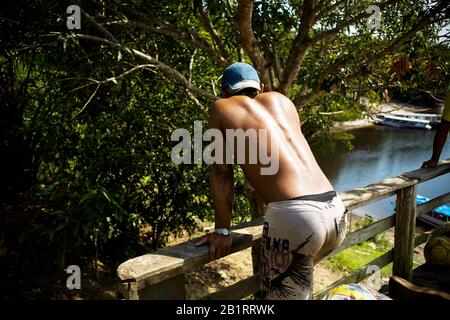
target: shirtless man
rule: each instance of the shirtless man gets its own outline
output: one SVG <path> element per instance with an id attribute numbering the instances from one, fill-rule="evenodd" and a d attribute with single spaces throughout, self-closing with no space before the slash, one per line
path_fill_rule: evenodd
<path id="1" fill-rule="evenodd" d="M 258 148 L 267 148 L 268 154 L 278 151 L 278 171 L 268 175 L 261 174 L 262 164 L 240 164 L 245 175 L 256 191 L 268 205 L 263 230 L 260 270 L 262 292 L 266 299 L 308 299 L 312 285 L 313 266 L 341 243 L 345 235 L 346 223 L 345 207 L 328 180 L 319 167 L 301 130 L 299 117 L 294 104 L 285 96 L 276 92 L 263 93 L 263 88 L 256 71 L 252 66 L 244 63 L 235 63 L 225 69 L 222 79 L 222 93 L 224 98 L 214 103 L 209 120 L 210 127 L 221 130 L 224 137 L 226 129 L 266 130 L 268 139 L 272 143 L 258 144 Z M 214 163 L 211 168 L 210 182 L 214 204 L 215 216 L 215 232 L 208 234 L 197 243 L 197 245 L 209 244 L 210 260 L 219 258 L 230 253 L 231 245 L 230 224 L 234 195 L 233 165 Z"/>

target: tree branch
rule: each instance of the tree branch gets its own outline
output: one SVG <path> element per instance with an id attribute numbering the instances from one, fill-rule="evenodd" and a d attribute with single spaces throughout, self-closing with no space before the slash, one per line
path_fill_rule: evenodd
<path id="1" fill-rule="evenodd" d="M 219 34 L 218 33 L 215 29 L 208 15 L 205 11 L 202 4 L 202 1 L 200 1 L 199 9 L 200 13 L 200 17 L 203 24 L 206 29 L 210 35 L 213 41 L 218 47 L 222 56 L 225 60 L 229 60 L 229 54 L 220 38 Z"/>
<path id="2" fill-rule="evenodd" d="M 114 24 L 121 25 L 129 25 L 142 28 L 188 42 L 194 45 L 200 49 L 205 53 L 219 65 L 224 68 L 230 64 L 229 58 L 225 58 L 216 50 L 203 38 L 196 32 L 187 28 L 181 29 L 174 25 L 150 16 L 146 15 L 141 12 L 123 5 L 122 6 L 124 9 L 140 17 L 145 21 L 149 21 L 149 24 L 145 23 L 127 20 L 117 21 L 113 22 Z"/>
<path id="3" fill-rule="evenodd" d="M 98 84 L 96 88 L 92 94 L 84 105 L 81 109 L 72 119 L 73 120 L 75 118 L 84 111 L 84 110 L 91 101 L 97 92 L 100 87 L 101 84 Z"/>
<path id="4" fill-rule="evenodd" d="M 76 34 L 77 37 L 81 39 L 90 40 L 98 42 L 100 42 L 116 47 L 120 46 L 121 45 L 117 43 L 107 39 L 95 36 L 88 35 L 84 34 Z M 57 35 L 62 35 L 62 33 L 58 32 L 50 32 L 50 34 Z"/>
<path id="5" fill-rule="evenodd" d="M 118 42 L 114 36 L 105 28 L 102 25 L 95 21 L 95 19 L 93 18 L 86 12 L 80 7 L 81 11 L 92 24 L 98 29 L 102 32 L 112 41 L 116 43 L 118 43 Z"/>
<path id="6" fill-rule="evenodd" d="M 261 79 L 269 92 L 273 89 L 270 86 L 269 74 L 266 65 L 267 65 L 263 54 L 258 44 L 254 35 L 251 23 L 252 19 L 253 0 L 239 0 L 236 13 L 233 19 L 233 23 L 238 30 L 240 43 L 243 48 L 250 58 L 254 66 L 259 72 Z"/>
<path id="7" fill-rule="evenodd" d="M 185 88 L 185 90 L 188 96 L 200 109 L 205 116 L 208 116 L 207 108 L 192 94 L 192 92 Z"/>
<path id="8" fill-rule="evenodd" d="M 195 55 L 196 54 L 196 50 L 195 49 L 191 57 L 189 65 L 189 83 L 192 83 L 193 68 Z"/>
<path id="9" fill-rule="evenodd" d="M 116 81 L 140 69 L 145 69 L 155 67 L 157 66 L 154 64 L 141 64 L 143 65 L 138 65 L 132 68 L 117 76 L 108 78 L 104 80 L 100 81 L 98 81 L 99 84 L 103 84 L 109 82 Z"/>
<path id="10" fill-rule="evenodd" d="M 348 78 L 352 79 L 360 75 L 364 71 L 364 67 L 374 64 L 387 55 L 394 52 L 396 50 L 407 41 L 414 36 L 417 32 L 422 30 L 434 22 L 432 18 L 444 8 L 447 6 L 444 1 L 429 11 L 429 13 L 423 16 L 410 30 L 391 42 L 389 46 L 382 51 L 369 58 L 364 62 L 362 63 L 363 67 L 349 75 Z"/>
<path id="11" fill-rule="evenodd" d="M 445 103 L 445 100 L 440 99 L 433 95 L 433 92 L 426 90 L 422 89 L 418 89 L 419 91 L 424 92 L 428 94 L 430 96 L 436 101 L 443 103 Z"/>
<path id="12" fill-rule="evenodd" d="M 313 19 L 313 25 L 323 17 L 326 13 L 331 12 L 335 9 L 342 4 L 347 2 L 349 0 L 340 0 L 338 1 L 337 1 L 333 4 L 326 7 L 322 6 L 324 5 L 319 4 L 317 8 L 319 9 L 318 12 Z"/>
<path id="13" fill-rule="evenodd" d="M 272 65 L 275 75 L 279 82 L 280 81 L 283 79 L 284 75 L 284 71 L 281 65 L 280 66 L 280 61 L 277 53 L 275 47 L 272 47 L 271 53 L 271 57 Z"/>
<path id="14" fill-rule="evenodd" d="M 312 44 L 308 36 L 309 30 L 311 29 L 314 16 L 314 12 L 316 1 L 310 0 L 312 1 L 304 1 L 303 3 L 302 16 L 297 35 L 292 45 L 287 61 L 286 67 L 290 67 L 285 69 L 284 75 L 279 88 L 279 93 L 287 94 L 297 76 L 307 52 Z"/>
<path id="15" fill-rule="evenodd" d="M 182 85 L 187 89 L 209 99 L 216 100 L 221 98 L 217 96 L 210 93 L 209 92 L 191 84 L 179 71 L 169 66 L 154 58 L 147 54 L 135 49 L 130 50 L 137 56 L 145 60 L 152 65 L 152 67 L 156 68 L 167 74 L 171 75 Z M 74 34 L 79 38 L 108 44 L 112 46 L 117 46 L 119 45 L 107 39 L 94 36 L 87 35 L 81 34 Z M 119 77 L 121 77 L 143 67 L 141 65 L 129 70 L 124 74 Z M 51 35 L 60 35 L 63 33 L 56 32 L 52 32 Z M 113 78 L 110 78 L 104 81 L 113 81 Z"/>
<path id="16" fill-rule="evenodd" d="M 367 13 L 364 11 L 360 14 L 350 19 L 343 21 L 340 23 L 334 28 L 330 30 L 324 31 L 315 36 L 312 40 L 313 45 L 319 41 L 329 39 L 336 35 L 342 30 L 347 27 L 348 27 L 365 18 L 369 17 L 373 13 Z M 382 10 L 386 7 L 390 5 L 399 1 L 400 0 L 389 0 L 387 1 L 379 4 L 380 10 Z"/>
<path id="17" fill-rule="evenodd" d="M 152 64 L 154 64 L 156 68 L 160 69 L 161 71 L 174 77 L 182 85 L 187 89 L 200 95 L 210 99 L 216 100 L 220 98 L 198 87 L 193 85 L 177 70 L 163 63 L 147 54 L 135 49 L 132 49 L 132 52 L 139 57 L 147 61 Z"/>

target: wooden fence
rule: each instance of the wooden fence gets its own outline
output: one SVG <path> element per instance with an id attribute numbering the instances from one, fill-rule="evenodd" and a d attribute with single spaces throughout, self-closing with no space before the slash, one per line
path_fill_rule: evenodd
<path id="1" fill-rule="evenodd" d="M 396 195 L 396 214 L 378 221 L 362 229 L 348 234 L 342 244 L 326 257 L 330 257 L 346 249 L 371 238 L 395 226 L 394 248 L 360 268 L 345 276 L 328 287 L 314 294 L 315 299 L 321 298 L 326 291 L 333 286 L 343 283 L 355 283 L 361 281 L 370 275 L 368 267 L 375 265 L 381 268 L 393 261 L 393 274 L 409 280 L 412 276 L 414 247 L 426 242 L 428 233 L 415 237 L 416 217 L 450 201 L 450 192 L 437 197 L 422 205 L 416 205 L 417 184 L 450 172 L 450 158 L 440 163 L 439 167 L 432 169 L 421 169 L 406 173 L 396 177 L 385 179 L 367 186 L 340 193 L 343 202 L 350 211 L 357 208 L 388 197 Z M 122 296 L 127 299 L 185 299 L 185 274 L 195 268 L 208 263 L 208 247 L 195 247 L 194 243 L 199 239 L 195 239 L 148 254 L 131 259 L 123 263 L 118 267 L 117 272 L 119 279 L 119 290 Z M 262 234 L 263 218 L 233 227 L 232 237 L 233 237 L 232 253 L 240 251 L 260 243 Z M 241 299 L 259 291 L 258 275 L 255 274 L 230 286 L 208 295 L 203 299 Z"/>

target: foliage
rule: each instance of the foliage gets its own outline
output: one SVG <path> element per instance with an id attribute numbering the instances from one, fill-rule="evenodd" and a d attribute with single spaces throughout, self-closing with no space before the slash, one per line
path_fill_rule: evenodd
<path id="1" fill-rule="evenodd" d="M 299 110 L 305 134 L 310 141 L 342 140 L 348 142 L 348 134 L 333 135 L 329 129 L 332 121 L 355 118 L 364 111 L 357 99 L 366 94 L 380 98 L 385 86 L 403 93 L 410 88 L 427 90 L 437 97 L 442 93 L 439 89 L 449 78 L 448 44 L 436 42 L 437 33 L 449 14 L 446 3 L 438 0 L 428 7 L 424 1 L 388 2 L 380 32 L 374 33 L 367 29 L 365 10 L 372 1 L 301 1 L 297 0 L 245 1 L 208 0 L 204 1 L 85 1 L 73 2 L 9 0 L 3 7 L 1 22 L 3 32 L 0 59 L 2 105 L 0 111 L 2 143 L 0 147 L 7 163 L 4 167 L 1 195 L 6 199 L 20 192 L 31 192 L 33 205 L 42 207 L 43 232 L 54 245 L 65 249 L 67 253 L 123 259 L 164 245 L 168 235 L 196 228 L 196 219 L 212 219 L 207 165 L 175 165 L 169 160 L 173 143 L 170 138 L 174 128 L 185 128 L 191 131 L 194 120 L 207 121 L 208 106 L 220 95 L 219 77 L 224 67 L 232 61 L 242 60 L 254 63 L 268 89 L 278 90 L 292 98 Z M 248 200 L 244 196 L 244 175 L 236 168 L 236 194 L 234 222 L 244 221 L 251 216 Z M 67 5 L 78 3 L 88 15 L 82 14 L 82 30 L 66 30 Z M 399 78 L 388 73 L 390 63 L 397 53 L 408 55 L 412 67 Z M 251 24 L 254 41 L 245 34 Z M 245 11 L 245 5 L 251 3 L 251 11 Z M 340 115 L 325 115 L 342 110 Z"/>

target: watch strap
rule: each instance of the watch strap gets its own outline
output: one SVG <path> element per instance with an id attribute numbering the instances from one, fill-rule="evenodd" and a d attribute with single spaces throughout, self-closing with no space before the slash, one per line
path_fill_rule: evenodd
<path id="1" fill-rule="evenodd" d="M 229 236 L 230 234 L 230 229 L 226 228 L 216 228 L 215 231 L 217 233 L 225 236 Z"/>

